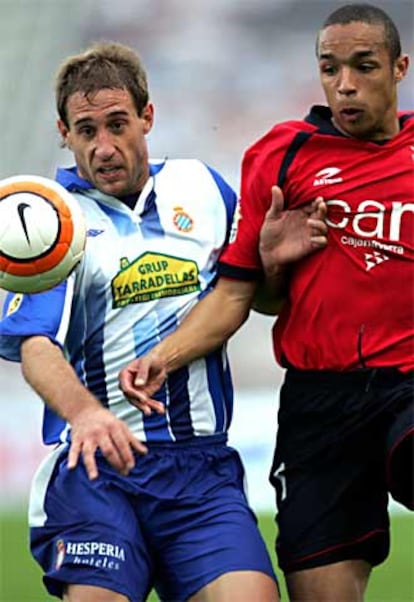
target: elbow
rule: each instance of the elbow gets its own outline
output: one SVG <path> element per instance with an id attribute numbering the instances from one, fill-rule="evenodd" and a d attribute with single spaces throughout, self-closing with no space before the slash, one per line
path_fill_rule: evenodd
<path id="1" fill-rule="evenodd" d="M 275 316 L 279 315 L 285 302 L 285 299 L 276 299 L 271 301 L 267 300 L 265 301 L 262 299 L 255 299 L 252 305 L 252 309 L 256 312 L 265 315 L 271 316 Z"/>

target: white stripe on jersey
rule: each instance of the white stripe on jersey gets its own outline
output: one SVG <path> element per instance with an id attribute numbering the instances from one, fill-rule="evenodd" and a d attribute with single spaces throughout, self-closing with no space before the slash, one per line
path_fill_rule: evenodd
<path id="1" fill-rule="evenodd" d="M 215 431 L 216 425 L 216 420 L 215 411 L 212 398 L 209 390 L 205 385 L 207 377 L 206 370 L 206 360 L 202 358 L 191 363 L 189 370 L 189 381 L 188 386 L 190 397 L 194 400 L 190 407 L 192 423 L 197 436 L 201 436 L 210 434 Z"/>
<path id="2" fill-rule="evenodd" d="M 67 293 L 65 296 L 65 300 L 63 309 L 62 316 L 58 331 L 56 335 L 56 341 L 63 346 L 68 329 L 70 321 L 70 316 L 71 304 L 73 295 L 74 283 L 75 275 L 72 273 L 67 280 Z"/>

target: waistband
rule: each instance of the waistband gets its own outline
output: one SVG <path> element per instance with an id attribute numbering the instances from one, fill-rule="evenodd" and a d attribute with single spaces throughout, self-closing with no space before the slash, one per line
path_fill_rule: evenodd
<path id="1" fill-rule="evenodd" d="M 211 449 L 215 447 L 223 447 L 227 442 L 227 433 L 222 433 L 215 435 L 199 436 L 188 439 L 176 441 L 148 441 L 142 442 L 151 450 L 164 449 L 181 449 L 183 450 L 188 449 L 201 448 L 205 447 Z"/>
<path id="2" fill-rule="evenodd" d="M 395 368 L 366 368 L 347 372 L 343 372 L 324 370 L 300 370 L 289 366 L 286 372 L 286 376 L 285 381 L 301 382 L 318 385 L 337 386 L 367 385 L 383 383 L 391 385 L 414 380 L 414 371 L 406 373 L 402 372 Z"/>

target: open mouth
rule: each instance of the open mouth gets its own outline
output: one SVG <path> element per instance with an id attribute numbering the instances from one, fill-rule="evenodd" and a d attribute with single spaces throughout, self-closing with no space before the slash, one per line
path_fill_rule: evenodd
<path id="1" fill-rule="evenodd" d="M 98 175 L 108 180 L 111 180 L 116 178 L 120 175 L 122 168 L 119 166 L 113 166 L 109 167 L 101 167 L 96 170 Z"/>
<path id="2" fill-rule="evenodd" d="M 362 110 L 354 108 L 345 108 L 340 111 L 341 118 L 347 121 L 354 121 L 361 117 L 363 112 Z"/>

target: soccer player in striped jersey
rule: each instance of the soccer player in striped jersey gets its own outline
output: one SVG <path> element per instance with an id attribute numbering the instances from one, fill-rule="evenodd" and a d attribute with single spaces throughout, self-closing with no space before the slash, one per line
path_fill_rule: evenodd
<path id="1" fill-rule="evenodd" d="M 29 513 L 32 553 L 44 570 L 44 582 L 49 593 L 70 602 L 144 602 L 153 587 L 164 601 L 237 602 L 279 602 L 278 587 L 269 555 L 244 491 L 244 470 L 238 453 L 226 443 L 233 410 L 233 393 L 230 373 L 224 345 L 170 375 L 155 401 L 138 410 L 129 403 L 118 384 L 118 373 L 129 360 L 144 354 L 177 327 L 196 302 L 210 291 L 215 281 L 217 260 L 229 236 L 236 200 L 234 191 L 214 169 L 197 160 L 149 161 L 146 137 L 153 125 L 154 109 L 149 97 L 145 70 L 135 52 L 119 44 L 101 43 L 63 62 L 55 85 L 59 127 L 64 145 L 73 152 L 76 166 L 57 170 L 57 180 L 77 197 L 87 219 L 87 247 L 81 263 L 67 281 L 50 291 L 33 295 L 8 295 L 0 328 L 0 356 L 21 363 L 25 378 L 45 402 L 43 430 L 44 443 L 55 447 L 37 471 L 32 484 Z"/>
<path id="2" fill-rule="evenodd" d="M 235 235 L 220 259 L 219 280 L 213 292 L 202 301 L 173 336 L 164 340 L 146 359 L 134 362 L 121 373 L 122 387 L 136 405 L 146 404 L 165 374 L 219 346 L 245 319 L 259 280 L 265 275 L 268 288 L 277 296 L 284 292 L 286 298 L 274 327 L 274 344 L 277 361 L 287 370 L 281 391 L 277 443 L 270 478 L 276 490 L 278 506 L 278 535 L 276 546 L 279 563 L 285 574 L 290 597 L 294 602 L 362 601 L 371 569 L 385 560 L 389 552 L 388 492 L 409 509 L 414 509 L 413 467 L 414 413 L 413 401 L 414 243 L 414 112 L 398 112 L 397 87 L 408 71 L 408 56 L 402 53 L 399 33 L 391 18 L 378 7 L 354 3 L 337 9 L 326 19 L 318 35 L 316 48 L 321 82 L 328 106 L 313 107 L 306 119 L 279 124 L 247 150 L 243 160 L 241 198 Z M 326 247 L 301 260 L 296 252 L 300 236 L 286 237 L 282 225 L 290 214 L 317 196 L 324 200 L 318 207 L 327 212 L 328 239 Z M 196 340 L 193 332 L 204 333 Z"/>

